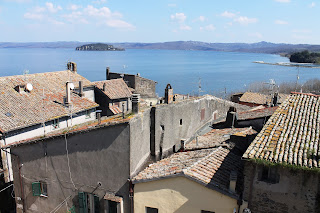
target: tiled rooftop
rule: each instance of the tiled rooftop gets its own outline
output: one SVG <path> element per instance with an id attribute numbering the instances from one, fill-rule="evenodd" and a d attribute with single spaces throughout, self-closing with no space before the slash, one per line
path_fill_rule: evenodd
<path id="1" fill-rule="evenodd" d="M 272 98 L 271 95 L 267 95 L 259 93 L 247 92 L 246 92 L 241 96 L 240 101 L 242 102 L 253 103 L 260 104 L 264 105 L 264 104 L 272 102 Z M 280 92 L 279 96 L 278 103 L 283 103 L 289 95 L 287 94 L 282 94 Z"/>
<path id="2" fill-rule="evenodd" d="M 320 168 L 320 148 L 319 144 L 320 128 L 320 97 L 312 94 L 292 94 L 275 112 L 268 121 L 262 130 L 251 144 L 243 156 L 243 158 L 252 159 L 262 159 L 276 163 L 283 163 L 312 168 Z"/>
<path id="3" fill-rule="evenodd" d="M 246 127 L 248 128 L 232 128 L 218 129 L 214 129 L 204 135 L 198 136 L 198 144 L 196 139 L 193 140 L 184 147 L 188 150 L 207 148 L 210 148 L 218 146 L 230 139 L 230 135 L 241 135 L 243 136 L 256 134 L 257 132 L 250 127 Z"/>
<path id="4" fill-rule="evenodd" d="M 0 132 L 6 132 L 26 127 L 64 116 L 68 115 L 70 112 L 69 108 L 64 105 L 64 98 L 66 94 L 66 82 L 70 81 L 74 83 L 75 87 L 78 87 L 79 81 L 83 81 L 84 87 L 92 85 L 91 82 L 76 73 L 69 71 L 60 71 L 56 72 L 52 72 L 3 77 L 0 77 Z M 78 94 L 72 93 L 71 97 L 72 105 L 72 113 L 75 113 L 98 106 L 97 104 L 85 98 L 79 96 Z M 26 92 L 23 90 L 20 94 L 15 88 L 20 85 L 24 86 L 28 83 L 32 84 L 33 88 L 32 92 Z"/>
<path id="5" fill-rule="evenodd" d="M 235 155 L 227 149 L 220 147 L 213 149 L 205 149 L 194 151 L 180 152 L 172 155 L 155 163 L 150 165 L 136 176 L 134 177 L 133 182 L 135 183 L 155 180 L 163 178 L 182 176 L 192 179 L 208 187 L 218 188 L 227 192 L 229 188 L 229 179 L 231 171 L 236 171 L 241 172 L 242 168 L 240 156 Z"/>
<path id="6" fill-rule="evenodd" d="M 132 96 L 132 92 L 130 90 L 127 85 L 122 78 L 117 79 L 93 82 L 96 86 L 97 87 L 107 95 L 110 99 L 114 99 L 127 98 Z M 103 91 L 103 87 L 104 83 L 106 87 L 106 91 Z"/>
<path id="7" fill-rule="evenodd" d="M 256 119 L 257 118 L 268 117 L 272 115 L 276 110 L 279 107 L 275 106 L 277 107 L 269 107 L 253 110 L 251 110 L 243 112 L 239 112 L 237 115 L 238 120 Z"/>

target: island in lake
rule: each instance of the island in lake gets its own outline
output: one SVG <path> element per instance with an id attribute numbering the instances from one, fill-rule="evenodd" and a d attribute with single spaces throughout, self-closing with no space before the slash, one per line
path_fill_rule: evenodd
<path id="1" fill-rule="evenodd" d="M 123 51 L 126 49 L 122 48 L 119 48 L 115 47 L 112 45 L 101 43 L 94 43 L 92 44 L 87 44 L 77 47 L 76 46 L 76 50 L 81 51 Z"/>

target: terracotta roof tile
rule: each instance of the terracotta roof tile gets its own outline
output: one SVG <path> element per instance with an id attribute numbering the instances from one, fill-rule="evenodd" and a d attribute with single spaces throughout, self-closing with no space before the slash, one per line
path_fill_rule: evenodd
<path id="1" fill-rule="evenodd" d="M 247 128 L 234 128 L 214 129 L 204 135 L 198 136 L 198 143 L 196 139 L 192 140 L 190 143 L 186 144 L 185 149 L 189 150 L 207 148 L 212 148 L 220 145 L 224 142 L 230 139 L 230 136 L 233 135 L 243 136 L 256 134 L 257 132 L 250 127 L 245 127 Z"/>
<path id="2" fill-rule="evenodd" d="M 174 176 L 185 176 L 201 183 L 209 187 L 211 186 L 216 187 L 225 191 L 229 191 L 229 179 L 231 171 L 237 171 L 240 173 L 242 170 L 241 158 L 233 153 L 228 149 L 220 147 L 213 149 L 206 149 L 176 153 L 151 165 L 142 171 L 132 179 L 135 183 L 156 180 L 162 178 L 166 178 Z"/>
<path id="3" fill-rule="evenodd" d="M 260 109 L 252 110 L 241 112 L 240 111 L 237 115 L 238 120 L 242 120 L 253 119 L 258 118 L 271 116 L 276 110 L 279 107 L 277 106 L 275 107 L 268 107 Z"/>
<path id="4" fill-rule="evenodd" d="M 262 94 L 260 93 L 246 92 L 241 96 L 240 101 L 243 102 L 252 103 L 261 104 L 263 105 L 267 103 L 267 102 L 270 103 L 272 102 L 272 97 L 269 95 Z M 281 94 L 280 92 L 279 96 L 278 103 L 283 103 L 289 95 L 287 94 Z"/>
<path id="5" fill-rule="evenodd" d="M 132 94 L 126 83 L 124 82 L 122 78 L 117 79 L 93 82 L 96 86 L 98 88 L 106 94 L 110 99 L 114 99 L 127 98 L 132 96 Z M 103 87 L 104 83 L 106 86 L 106 91 L 103 91 Z"/>
<path id="6" fill-rule="evenodd" d="M 313 168 L 320 168 L 320 146 L 319 142 L 320 130 L 320 97 L 309 94 L 292 94 L 275 112 L 270 118 L 264 127 L 251 144 L 243 156 L 245 158 L 251 159 L 253 158 L 262 159 L 276 163 L 284 163 Z"/>
<path id="7" fill-rule="evenodd" d="M 67 81 L 74 82 L 75 87 L 78 87 L 78 82 L 83 81 L 83 86 L 90 86 L 91 82 L 76 73 L 69 71 L 60 71 L 58 72 L 53 72 L 22 75 L 16 76 L 0 77 L 0 128 L 2 132 L 6 132 L 22 128 L 40 123 L 67 115 L 70 111 L 69 108 L 64 105 L 65 90 L 65 85 Z M 98 106 L 97 104 L 85 98 L 82 98 L 74 92 L 71 96 L 72 104 L 72 113 L 76 113 L 88 109 Z M 33 88 L 32 92 L 27 92 L 24 90 L 20 93 L 14 88 L 20 85 L 24 86 L 28 83 L 32 84 Z"/>

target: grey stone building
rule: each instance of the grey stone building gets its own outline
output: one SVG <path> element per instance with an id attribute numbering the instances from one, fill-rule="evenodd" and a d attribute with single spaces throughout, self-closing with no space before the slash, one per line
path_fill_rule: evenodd
<path id="1" fill-rule="evenodd" d="M 132 93 L 122 78 L 117 79 L 109 80 L 93 82 L 95 85 L 95 98 L 96 102 L 99 104 L 98 110 L 102 110 L 102 115 L 110 116 L 118 114 L 123 112 L 126 113 L 130 112 L 132 108 L 132 104 L 131 99 Z"/>
<path id="2" fill-rule="evenodd" d="M 171 152 L 177 151 L 181 145 L 181 141 L 187 141 L 193 139 L 196 132 L 204 126 L 210 125 L 212 121 L 225 117 L 228 107 L 235 104 L 210 96 L 206 96 L 198 98 L 185 100 L 177 103 L 159 105 L 147 108 L 136 115 L 122 120 L 108 118 L 62 130 L 54 134 L 18 142 L 3 148 L 11 148 L 13 159 L 14 186 L 17 206 L 17 212 L 49 212 L 53 211 L 60 212 L 72 211 L 79 212 L 130 212 L 132 199 L 131 194 L 132 190 L 130 180 L 134 176 L 151 162 L 166 156 Z"/>
<path id="3" fill-rule="evenodd" d="M 320 154 L 319 138 L 320 124 L 320 97 L 312 94 L 294 93 L 281 105 L 270 118 L 262 130 L 251 144 L 243 156 L 245 161 L 244 176 L 244 188 L 243 199 L 248 202 L 248 207 L 254 212 L 259 212 L 263 213 L 272 212 L 320 212 L 320 177 L 319 172 L 320 166 L 320 162 L 319 158 Z"/>

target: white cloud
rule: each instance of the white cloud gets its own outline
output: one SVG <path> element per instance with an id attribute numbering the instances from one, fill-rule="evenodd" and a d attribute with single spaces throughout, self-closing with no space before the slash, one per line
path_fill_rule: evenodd
<path id="1" fill-rule="evenodd" d="M 275 22 L 273 23 L 280 25 L 286 25 L 289 23 L 287 21 L 281 20 L 275 20 Z"/>
<path id="2" fill-rule="evenodd" d="M 241 16 L 239 17 L 234 19 L 235 22 L 237 22 L 242 25 L 246 25 L 254 23 L 257 23 L 258 21 L 258 19 L 254 18 L 249 18 L 245 16 Z"/>
<path id="3" fill-rule="evenodd" d="M 180 23 L 183 23 L 186 19 L 187 18 L 185 14 L 183 13 L 177 13 L 175 14 L 170 16 L 171 18 L 171 20 L 176 21 Z"/>
<path id="4" fill-rule="evenodd" d="M 200 27 L 200 30 L 203 31 L 214 31 L 216 29 L 214 25 L 212 24 L 202 27 Z"/>
<path id="5" fill-rule="evenodd" d="M 262 34 L 258 32 L 254 32 L 256 33 L 249 33 L 248 36 L 258 38 L 260 39 L 263 38 Z"/>
<path id="6" fill-rule="evenodd" d="M 60 16 L 66 19 L 67 21 L 73 23 L 73 24 L 78 23 L 83 24 L 87 24 L 89 23 L 87 19 L 83 17 L 83 13 L 79 11 L 72 11 L 74 12 L 70 13 Z"/>
<path id="7" fill-rule="evenodd" d="M 290 0 L 274 0 L 277 2 L 286 3 L 290 3 L 292 1 Z"/>
<path id="8" fill-rule="evenodd" d="M 67 8 L 70 10 L 74 11 L 79 9 L 83 7 L 82 6 L 73 4 L 72 4 Z"/>
<path id="9" fill-rule="evenodd" d="M 316 5 L 315 1 L 314 3 L 313 1 L 309 6 L 310 8 L 314 8 Z"/>
<path id="10" fill-rule="evenodd" d="M 229 18 L 233 18 L 237 15 L 235 13 L 231 13 L 231 12 L 226 11 L 222 13 L 221 16 L 224 17 Z"/>
<path id="11" fill-rule="evenodd" d="M 60 10 L 62 10 L 62 7 L 60 6 L 56 6 L 56 7 L 52 4 L 54 3 L 48 2 L 46 2 L 45 5 L 46 5 L 46 9 L 51 13 L 55 13 L 59 11 Z"/>
<path id="12" fill-rule="evenodd" d="M 128 23 L 122 20 L 107 20 L 105 24 L 110 27 L 117 28 L 121 29 L 134 30 L 136 27 L 131 24 Z"/>
<path id="13" fill-rule="evenodd" d="M 294 33 L 302 33 L 307 34 L 313 32 L 311 30 L 307 29 L 295 29 L 291 31 Z"/>
<path id="14" fill-rule="evenodd" d="M 181 25 L 180 28 L 180 30 L 186 30 L 184 31 L 188 30 L 188 31 L 193 29 L 189 26 L 187 25 Z"/>
<path id="15" fill-rule="evenodd" d="M 168 7 L 176 7 L 178 5 L 174 4 L 168 4 Z"/>
<path id="16" fill-rule="evenodd" d="M 203 22 L 207 19 L 203 16 L 199 16 L 198 20 L 202 22 Z"/>
<path id="17" fill-rule="evenodd" d="M 99 9 L 94 7 L 90 5 L 88 5 L 87 8 L 84 9 L 84 11 L 88 16 L 104 18 L 122 18 L 122 14 L 121 14 L 117 12 L 112 13 L 110 9 L 106 7 L 103 7 Z"/>
<path id="18" fill-rule="evenodd" d="M 35 13 L 25 13 L 24 16 L 25 19 L 40 20 L 41 20 L 45 17 L 44 16 L 43 14 Z"/>
<path id="19" fill-rule="evenodd" d="M 92 3 L 97 4 L 103 4 L 107 2 L 107 0 L 95 0 L 97 1 L 93 1 Z"/>

